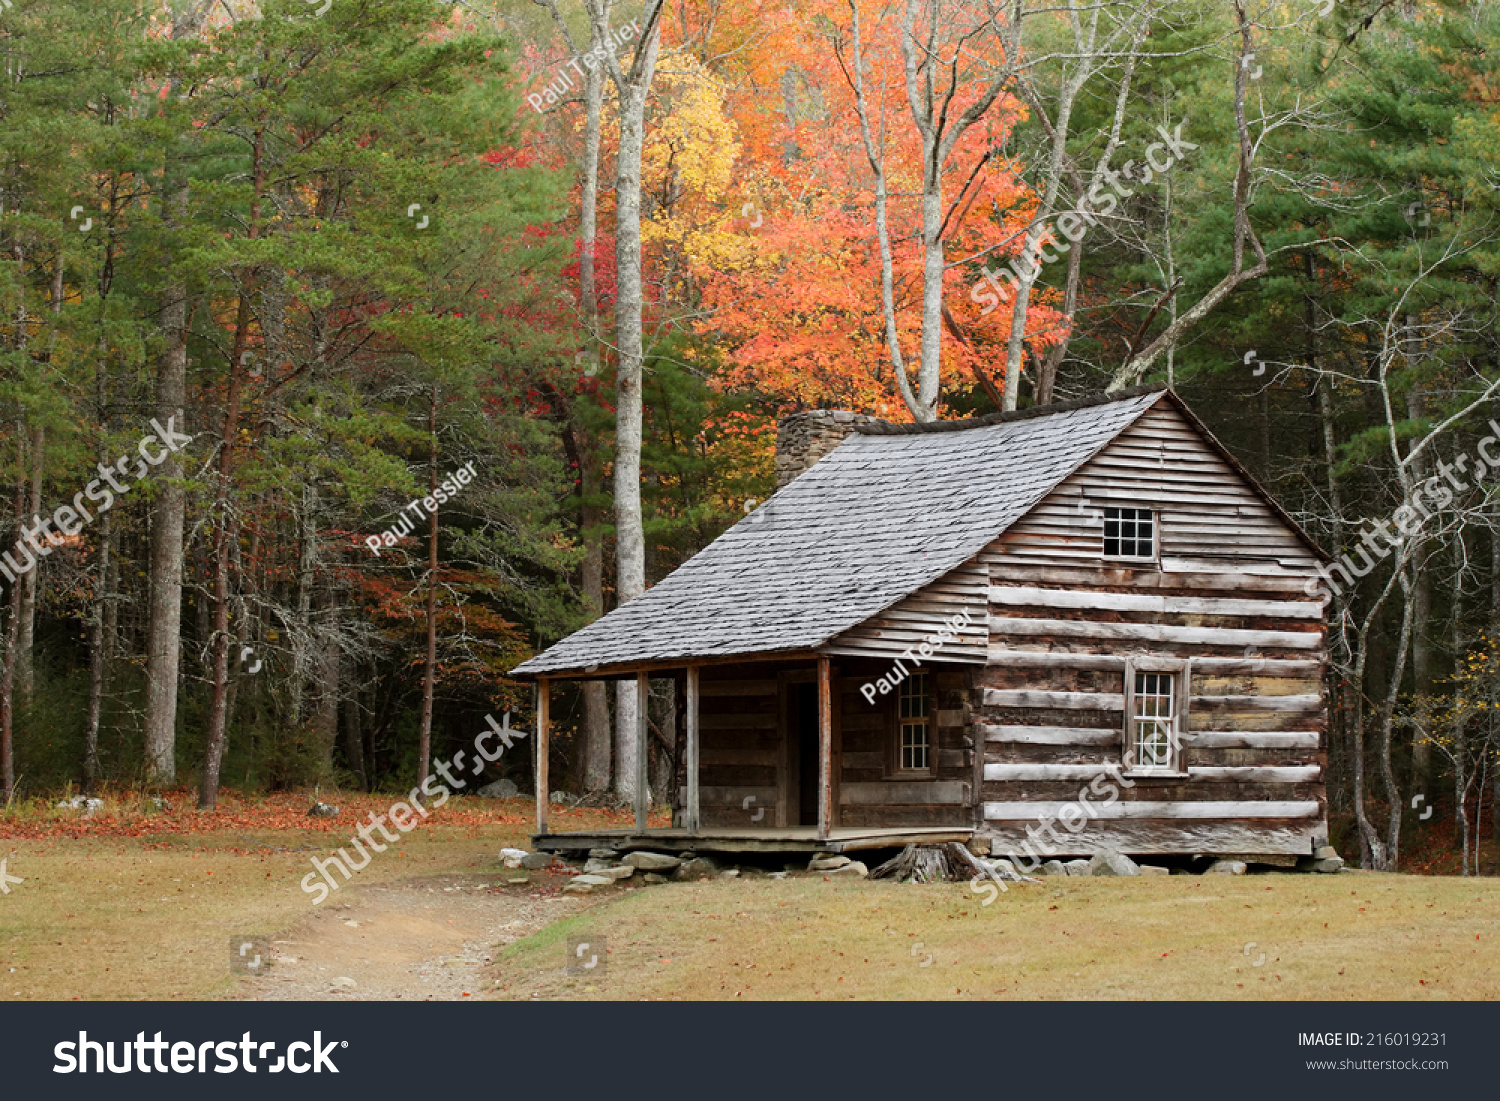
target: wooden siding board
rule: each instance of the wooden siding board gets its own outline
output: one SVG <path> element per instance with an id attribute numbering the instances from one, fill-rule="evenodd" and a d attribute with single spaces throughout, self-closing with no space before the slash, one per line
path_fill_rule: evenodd
<path id="1" fill-rule="evenodd" d="M 1078 835 L 1069 835 L 1066 830 L 1057 830 L 1068 847 L 1055 850 L 1058 856 L 1088 855 L 1108 847 L 1133 856 L 1223 854 L 1311 855 L 1315 845 L 1327 839 L 1327 823 L 1313 819 L 1290 822 L 1267 821 L 1206 823 L 1177 820 L 1093 822 Z M 1033 853 L 1044 857 L 1052 854 L 1033 841 L 1030 850 L 1024 824 L 986 822 L 976 835 L 989 838 L 994 855 L 1016 855 L 1030 860 Z"/>
<path id="2" fill-rule="evenodd" d="M 1183 819 L 1226 820 L 1272 818 L 1295 820 L 1314 817 L 1322 814 L 1322 807 L 1318 800 L 1238 801 L 1205 800 L 1183 801 L 1121 801 L 1112 804 L 1092 803 L 1099 819 Z M 983 815 L 987 821 L 1023 820 L 1032 821 L 1041 816 L 1055 817 L 1064 806 L 1077 806 L 1067 802 L 994 802 L 985 802 Z"/>
<path id="3" fill-rule="evenodd" d="M 969 617 L 953 638 L 932 655 L 931 662 L 982 664 L 987 660 L 988 642 L 987 626 L 988 572 L 981 564 L 968 562 L 881 612 L 831 640 L 823 649 L 840 655 L 877 657 L 893 660 L 946 628 L 946 621 L 962 615 Z"/>

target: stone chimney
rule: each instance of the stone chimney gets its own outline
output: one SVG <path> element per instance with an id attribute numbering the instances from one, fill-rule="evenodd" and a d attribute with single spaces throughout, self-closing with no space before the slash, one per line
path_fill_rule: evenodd
<path id="1" fill-rule="evenodd" d="M 882 423 L 881 418 L 847 411 L 811 410 L 788 415 L 779 419 L 777 427 L 775 469 L 778 491 L 836 447 L 861 424 Z"/>

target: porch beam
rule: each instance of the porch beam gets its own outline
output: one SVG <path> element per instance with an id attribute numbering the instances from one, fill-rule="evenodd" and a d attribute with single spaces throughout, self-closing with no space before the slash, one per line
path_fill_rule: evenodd
<path id="1" fill-rule="evenodd" d="M 687 783 L 686 826 L 690 833 L 696 835 L 701 828 L 699 758 L 700 754 L 699 691 L 699 667 L 688 666 L 685 673 L 686 741 L 686 779 Z"/>
<path id="2" fill-rule="evenodd" d="M 644 832 L 647 828 L 649 805 L 648 783 L 650 750 L 648 718 L 649 690 L 649 673 L 642 671 L 636 675 L 637 692 L 635 787 L 635 809 L 636 829 Z"/>
<path id="3" fill-rule="evenodd" d="M 818 752 L 818 840 L 825 840 L 831 835 L 833 811 L 832 786 L 832 707 L 830 658 L 821 655 L 817 662 Z"/>
<path id="4" fill-rule="evenodd" d="M 537 730 L 534 742 L 535 765 L 536 819 L 538 835 L 549 831 L 547 817 L 550 798 L 548 768 L 550 733 L 550 686 L 548 678 L 542 677 L 537 680 L 535 709 Z"/>

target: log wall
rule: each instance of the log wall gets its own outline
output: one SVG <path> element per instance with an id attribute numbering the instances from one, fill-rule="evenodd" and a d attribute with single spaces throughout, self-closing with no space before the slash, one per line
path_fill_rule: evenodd
<path id="1" fill-rule="evenodd" d="M 747 664 L 703 668 L 700 675 L 700 808 L 702 825 L 721 827 L 777 826 L 779 769 L 781 759 L 780 704 L 777 667 Z"/>
<path id="2" fill-rule="evenodd" d="M 845 668 L 838 682 L 841 694 L 841 752 L 839 825 L 856 827 L 940 825 L 968 826 L 973 819 L 972 752 L 966 748 L 967 699 L 971 689 L 971 669 L 927 667 L 934 714 L 932 751 L 935 765 L 931 778 L 914 779 L 894 773 L 896 692 L 868 701 L 859 687 L 888 671 L 889 663 L 864 663 L 856 668 Z"/>
<path id="3" fill-rule="evenodd" d="M 989 665 L 975 672 L 970 699 L 976 740 L 983 744 L 978 823 L 998 852 L 1018 851 L 1028 832 L 1061 814 L 1076 830 L 1055 826 L 1058 852 L 1085 854 L 1109 845 L 1127 853 L 1306 854 L 1327 834 L 1323 608 L 1303 593 L 1317 556 L 1176 410 L 1160 405 L 1137 422 L 978 556 L 989 573 Z M 1186 659 L 1186 709 L 1179 775 L 1112 777 L 1124 750 L 1126 673 L 1153 659 Z M 1102 559 L 1103 506 L 1154 508 L 1160 526 L 1158 563 L 1130 565 Z"/>

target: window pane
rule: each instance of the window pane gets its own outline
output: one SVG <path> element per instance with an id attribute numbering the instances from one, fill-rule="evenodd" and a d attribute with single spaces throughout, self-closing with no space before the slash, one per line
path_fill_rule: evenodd
<path id="1" fill-rule="evenodd" d="M 900 718 L 924 718 L 928 716 L 927 675 L 924 671 L 911 674 L 902 684 L 900 700 Z"/>
<path id="2" fill-rule="evenodd" d="M 926 770 L 929 766 L 930 745 L 929 740 L 929 729 L 926 723 L 903 723 L 901 729 L 901 746 L 900 767 L 904 770 Z"/>

